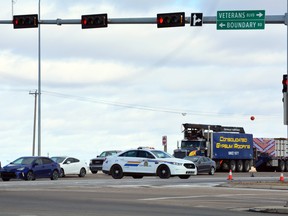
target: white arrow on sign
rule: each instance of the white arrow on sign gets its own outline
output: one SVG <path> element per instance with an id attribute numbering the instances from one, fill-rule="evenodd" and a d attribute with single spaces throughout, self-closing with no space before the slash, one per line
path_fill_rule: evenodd
<path id="1" fill-rule="evenodd" d="M 203 20 L 203 13 L 191 13 L 191 20 L 190 25 L 193 26 L 202 26 Z"/>
<path id="2" fill-rule="evenodd" d="M 226 26 L 224 23 L 220 23 L 219 26 L 222 28 Z"/>
<path id="3" fill-rule="evenodd" d="M 255 15 L 258 16 L 260 19 L 264 14 L 260 12 L 257 14 Z"/>
<path id="4" fill-rule="evenodd" d="M 201 22 L 202 21 L 199 17 L 197 20 L 197 16 L 198 15 L 194 14 L 193 19 L 193 26 L 197 25 L 195 24 Z"/>

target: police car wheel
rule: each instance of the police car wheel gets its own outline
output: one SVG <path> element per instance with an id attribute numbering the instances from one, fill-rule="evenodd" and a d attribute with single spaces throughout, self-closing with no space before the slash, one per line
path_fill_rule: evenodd
<path id="1" fill-rule="evenodd" d="M 122 170 L 121 166 L 117 165 L 113 165 L 111 169 L 111 176 L 115 179 L 119 179 L 123 178 L 124 175 Z"/>
<path id="2" fill-rule="evenodd" d="M 170 178 L 171 174 L 169 167 L 165 166 L 167 165 L 163 165 L 159 167 L 157 171 L 157 175 L 162 179 L 166 179 Z"/>

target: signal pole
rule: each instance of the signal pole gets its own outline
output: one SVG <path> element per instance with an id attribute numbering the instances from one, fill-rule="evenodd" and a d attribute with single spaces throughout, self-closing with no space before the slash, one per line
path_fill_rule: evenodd
<path id="1" fill-rule="evenodd" d="M 39 25 L 38 28 L 38 156 L 41 156 L 41 38 L 41 33 L 40 28 L 41 30 L 41 25 Z M 38 9 L 39 21 L 40 23 L 40 4 L 41 0 L 39 0 Z"/>
<path id="2" fill-rule="evenodd" d="M 286 37 L 287 41 L 287 49 L 286 53 L 287 57 L 287 77 L 288 75 L 288 0 L 287 1 L 287 13 L 285 15 L 285 24 L 287 27 L 287 39 Z M 287 134 L 286 138 L 288 139 L 288 124 L 287 127 Z M 286 109 L 286 111 L 286 117 L 288 114 Z M 287 100 L 287 97 L 286 98 Z"/>

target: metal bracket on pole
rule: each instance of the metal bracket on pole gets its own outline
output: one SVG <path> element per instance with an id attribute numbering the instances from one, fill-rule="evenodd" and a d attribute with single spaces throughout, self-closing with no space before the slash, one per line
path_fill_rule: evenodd
<path id="1" fill-rule="evenodd" d="M 284 20 L 284 24 L 287 25 L 288 25 L 288 14 L 286 13 L 285 12 Z"/>
<path id="2" fill-rule="evenodd" d="M 62 24 L 61 21 L 62 21 L 59 17 L 58 19 L 57 17 L 56 24 L 60 26 Z"/>

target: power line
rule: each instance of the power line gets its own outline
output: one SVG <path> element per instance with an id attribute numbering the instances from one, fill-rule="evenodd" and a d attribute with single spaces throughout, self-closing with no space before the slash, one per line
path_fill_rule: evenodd
<path id="1" fill-rule="evenodd" d="M 42 94 L 44 94 L 56 97 L 65 98 L 73 100 L 102 104 L 106 104 L 107 105 L 121 107 L 131 109 L 135 109 L 140 110 L 158 112 L 176 114 L 180 114 L 184 116 L 187 115 L 209 116 L 218 116 L 227 117 L 231 118 L 231 116 L 250 116 L 251 114 L 220 113 L 214 112 L 204 112 L 188 110 L 175 109 L 159 107 L 155 107 L 136 104 L 125 103 L 121 102 L 106 101 L 106 100 L 99 99 L 88 97 L 72 95 L 55 92 L 49 91 L 43 91 L 42 89 Z M 252 114 L 262 118 L 273 117 L 279 117 L 279 115 L 264 115 Z"/>

